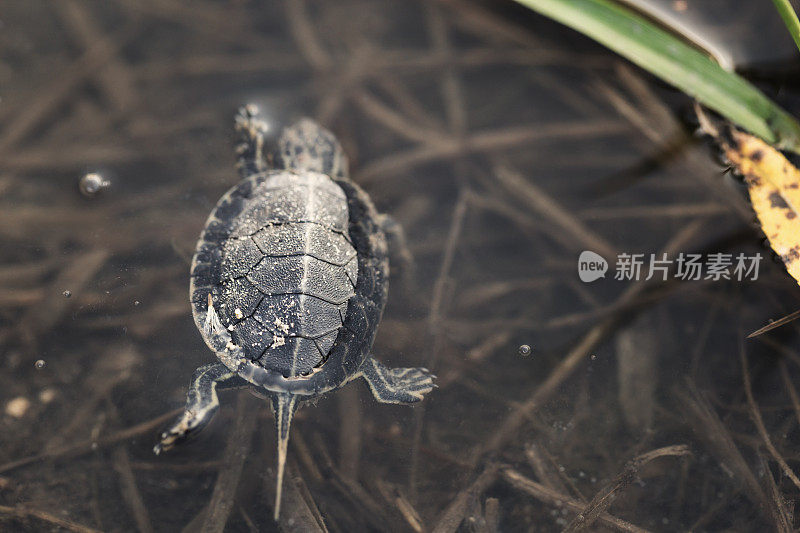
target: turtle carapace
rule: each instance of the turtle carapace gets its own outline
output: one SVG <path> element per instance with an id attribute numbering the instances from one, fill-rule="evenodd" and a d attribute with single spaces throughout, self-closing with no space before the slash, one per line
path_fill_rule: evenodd
<path id="1" fill-rule="evenodd" d="M 264 136 L 267 129 L 254 106 L 244 106 L 236 116 L 238 164 L 241 181 L 221 198 L 209 217 L 197 245 L 191 268 L 190 294 L 194 321 L 218 361 L 199 367 L 192 377 L 184 413 L 162 436 L 155 449 L 156 454 L 206 426 L 219 408 L 217 390 L 252 386 L 270 397 L 274 412 L 278 439 L 277 491 L 274 515 L 279 516 L 283 475 L 291 420 L 300 403 L 338 388 L 355 378 L 364 377 L 378 402 L 408 404 L 420 401 L 433 387 L 433 377 L 425 368 L 388 368 L 372 356 L 371 349 L 387 297 L 389 258 L 387 231 L 396 232 L 399 227 L 386 216 L 378 214 L 366 193 L 348 178 L 347 160 L 335 136 L 310 119 L 303 119 L 282 130 L 275 153 L 266 157 Z"/>

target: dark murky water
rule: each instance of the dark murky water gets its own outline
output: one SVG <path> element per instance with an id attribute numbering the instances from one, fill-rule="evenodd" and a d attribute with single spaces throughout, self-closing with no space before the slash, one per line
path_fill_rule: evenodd
<path id="1" fill-rule="evenodd" d="M 281 530 L 295 531 L 560 531 L 594 498 L 616 487 L 614 500 L 590 530 L 764 531 L 790 523 L 800 484 L 778 460 L 798 466 L 798 326 L 786 326 L 756 341 L 740 342 L 745 334 L 798 308 L 798 286 L 772 258 L 734 179 L 723 176 L 706 146 L 687 136 L 688 101 L 588 40 L 514 5 L 464 2 L 180 2 L 174 0 L 15 2 L 0 7 L 0 461 L 0 528 L 7 530 L 275 531 L 272 515 L 275 445 L 271 414 L 266 402 L 243 392 L 223 394 L 221 411 L 200 438 L 161 456 L 151 454 L 158 433 L 181 405 L 192 370 L 213 358 L 193 324 L 188 301 L 188 262 L 207 213 L 235 180 L 232 113 L 241 102 L 258 102 L 276 128 L 299 115 L 312 115 L 338 134 L 350 157 L 354 179 L 404 226 L 417 266 L 410 283 L 394 283 L 373 352 L 388 364 L 432 367 L 441 386 L 415 409 L 376 404 L 363 383 L 354 383 L 300 411 L 293 428 Z M 769 3 L 720 2 L 713 15 L 693 14 L 702 29 L 748 67 L 782 61 L 796 54 Z M 614 280 L 617 254 L 664 254 L 762 254 L 758 280 Z M 765 89 L 798 114 L 794 71 L 770 69 L 760 76 Z M 587 249 L 610 261 L 607 277 L 587 284 L 578 278 L 577 257 Z"/>

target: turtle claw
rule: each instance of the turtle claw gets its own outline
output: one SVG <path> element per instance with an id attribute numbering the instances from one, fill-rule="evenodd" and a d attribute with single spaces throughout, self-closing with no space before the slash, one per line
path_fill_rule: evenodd
<path id="1" fill-rule="evenodd" d="M 385 403 L 397 403 L 406 404 L 415 403 L 422 400 L 426 394 L 432 391 L 436 386 L 434 382 L 435 377 L 427 368 L 388 368 L 374 358 L 369 358 L 362 367 L 362 373 L 375 397 L 379 401 Z"/>
<path id="2" fill-rule="evenodd" d="M 238 158 L 238 166 L 243 178 L 266 169 L 268 165 L 264 151 L 266 134 L 269 129 L 269 125 L 259 118 L 259 110 L 256 105 L 251 104 L 240 107 L 235 118 L 235 130 L 239 137 L 239 141 L 236 147 Z"/>
<path id="3" fill-rule="evenodd" d="M 165 443 L 164 440 L 167 436 L 166 432 L 161 434 L 162 441 L 158 443 L 153 447 L 153 451 L 155 455 L 160 455 L 161 452 L 169 449 L 174 445 L 171 443 Z"/>
<path id="4" fill-rule="evenodd" d="M 247 384 L 238 375 L 227 368 L 221 363 L 212 363 L 198 368 L 195 372 L 188 392 L 185 411 L 169 428 L 161 434 L 161 440 L 154 448 L 154 452 L 157 456 L 162 451 L 168 450 L 181 441 L 199 432 L 209 423 L 219 408 L 217 389 L 241 388 Z M 211 322 L 218 320 L 214 312 Z M 209 316 L 214 308 L 210 307 Z"/>
<path id="5" fill-rule="evenodd" d="M 260 111 L 257 105 L 253 104 L 247 104 L 239 108 L 235 117 L 235 129 L 238 133 L 247 135 L 248 139 L 255 139 L 258 135 L 262 135 L 269 130 L 268 124 L 260 118 Z"/>
<path id="6" fill-rule="evenodd" d="M 187 411 L 182 416 L 172 427 L 161 434 L 160 441 L 153 448 L 155 455 L 159 455 L 162 451 L 166 451 L 172 448 L 179 442 L 185 439 L 200 426 L 196 418 L 192 424 L 193 416 Z"/>
<path id="7" fill-rule="evenodd" d="M 423 399 L 424 395 L 432 391 L 437 386 L 434 382 L 435 376 L 429 370 L 422 368 L 411 368 L 409 369 L 397 369 L 409 371 L 398 381 L 397 386 L 406 389 L 411 394 L 418 398 L 418 401 Z"/>

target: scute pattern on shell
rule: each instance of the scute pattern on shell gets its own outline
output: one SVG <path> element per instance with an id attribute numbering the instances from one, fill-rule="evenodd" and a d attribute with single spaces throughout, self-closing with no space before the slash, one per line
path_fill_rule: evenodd
<path id="1" fill-rule="evenodd" d="M 209 221 L 213 243 L 204 235 L 200 242 L 192 272 L 193 280 L 192 296 L 196 321 L 200 316 L 203 295 L 211 293 L 222 323 L 230 332 L 234 342 L 244 350 L 247 358 L 266 369 L 278 372 L 287 377 L 307 375 L 325 361 L 345 320 L 349 300 L 354 296 L 358 277 L 358 255 L 348 235 L 349 214 L 347 198 L 341 188 L 329 177 L 309 171 L 301 172 L 277 171 L 245 180 L 252 182 L 247 197 L 236 194 L 236 188 L 223 198 Z M 215 230 L 228 223 L 228 237 L 218 238 Z M 230 217 L 226 220 L 218 218 L 220 213 Z"/>
<path id="2" fill-rule="evenodd" d="M 286 171 L 279 174 L 271 175 L 267 181 L 258 188 L 259 201 L 248 203 L 236 219 L 231 237 L 239 237 L 252 236 L 267 226 L 288 223 L 299 223 L 308 222 L 315 223 L 339 233 L 347 233 L 348 219 L 346 208 L 347 201 L 340 189 L 330 178 L 322 174 L 306 171 L 302 175 Z"/>

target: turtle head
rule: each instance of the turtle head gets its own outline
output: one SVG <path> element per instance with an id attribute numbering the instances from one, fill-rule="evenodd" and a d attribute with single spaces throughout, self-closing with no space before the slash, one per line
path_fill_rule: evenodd
<path id="1" fill-rule="evenodd" d="M 278 141 L 278 153 L 273 157 L 278 167 L 297 171 L 308 170 L 319 172 L 331 176 L 343 177 L 347 174 L 347 159 L 336 137 L 330 132 L 311 119 L 303 118 L 293 124 L 284 128 Z"/>

